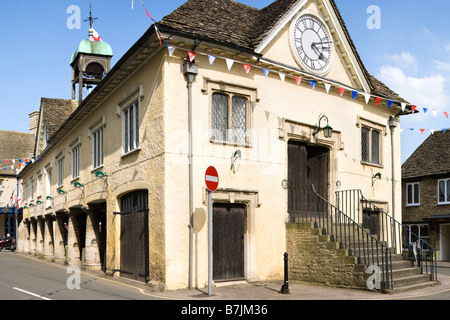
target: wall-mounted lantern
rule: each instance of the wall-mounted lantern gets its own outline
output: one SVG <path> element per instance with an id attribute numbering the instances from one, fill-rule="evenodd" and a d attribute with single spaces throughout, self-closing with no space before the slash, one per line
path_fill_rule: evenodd
<path id="1" fill-rule="evenodd" d="M 377 179 L 381 180 L 381 173 L 377 173 L 373 175 L 372 180 L 372 186 L 374 186 L 374 181 Z"/>
<path id="2" fill-rule="evenodd" d="M 328 139 L 332 137 L 333 132 L 333 128 L 329 126 L 329 120 L 327 116 L 323 113 L 319 116 L 318 128 L 317 126 L 317 128 L 313 134 L 313 136 L 316 136 L 318 132 L 322 129 L 323 129 L 324 137 Z M 327 124 L 325 127 L 321 128 L 321 122 L 322 120 L 326 120 Z"/>

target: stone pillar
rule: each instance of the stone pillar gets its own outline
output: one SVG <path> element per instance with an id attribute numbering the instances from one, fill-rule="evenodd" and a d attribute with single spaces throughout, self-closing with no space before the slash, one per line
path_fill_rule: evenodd
<path id="1" fill-rule="evenodd" d="M 69 265 L 76 265 L 81 266 L 81 259 L 80 261 L 81 253 L 80 248 L 77 237 L 77 233 L 79 229 L 79 219 L 78 215 L 71 212 L 69 215 L 68 227 L 67 244 L 67 258 Z"/>
<path id="2" fill-rule="evenodd" d="M 70 209 L 69 218 L 68 235 L 67 252 L 69 264 L 74 265 L 82 266 L 82 254 L 85 246 L 86 230 L 86 214 L 79 207 L 74 209 Z"/>
<path id="3" fill-rule="evenodd" d="M 31 228 L 30 229 L 30 241 L 29 252 L 30 254 L 34 254 L 36 251 L 36 243 L 37 225 L 37 220 L 34 218 L 32 218 L 30 224 Z"/>
<path id="4" fill-rule="evenodd" d="M 84 267 L 87 269 L 101 269 L 101 262 L 99 250 L 99 220 L 95 211 L 86 207 L 83 209 L 87 212 L 86 231 L 85 256 Z"/>
<path id="5" fill-rule="evenodd" d="M 31 225 L 30 227 L 30 222 L 28 219 L 23 221 L 23 226 L 20 239 L 21 243 L 20 245 L 20 249 L 22 253 L 27 253 L 29 252 L 30 244 L 30 231 Z"/>
<path id="6" fill-rule="evenodd" d="M 54 222 L 55 226 L 54 231 L 55 229 L 54 236 L 54 259 L 57 261 L 66 261 L 66 248 L 67 238 L 68 216 L 68 212 L 61 212 L 56 214 L 56 221 Z"/>
<path id="7" fill-rule="evenodd" d="M 44 231 L 45 225 L 44 220 L 42 217 L 38 217 L 37 222 L 36 244 L 36 254 L 39 255 L 43 255 L 44 251 Z"/>
<path id="8" fill-rule="evenodd" d="M 55 222 L 55 217 L 52 215 L 48 215 L 44 220 L 45 224 L 44 233 L 44 257 L 50 258 L 54 256 L 54 241 L 53 224 L 54 220 Z"/>

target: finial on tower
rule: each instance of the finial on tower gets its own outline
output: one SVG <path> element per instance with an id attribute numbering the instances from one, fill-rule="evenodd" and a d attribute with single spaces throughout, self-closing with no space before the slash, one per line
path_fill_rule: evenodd
<path id="1" fill-rule="evenodd" d="M 93 31 L 93 23 L 100 18 L 96 17 L 93 17 L 92 14 L 92 3 L 90 3 L 90 11 L 88 16 L 87 19 L 84 20 L 84 22 L 89 22 L 89 26 L 90 26 L 89 30 L 90 36 L 92 32 L 90 31 Z"/>

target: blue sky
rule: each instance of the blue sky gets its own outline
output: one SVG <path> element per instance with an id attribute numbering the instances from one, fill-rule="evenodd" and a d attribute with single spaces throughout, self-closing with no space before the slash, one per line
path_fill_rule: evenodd
<path id="1" fill-rule="evenodd" d="M 450 120 L 443 116 L 442 111 L 450 111 L 448 92 L 450 76 L 450 34 L 447 22 L 450 2 L 445 0 L 438 0 L 427 2 L 415 0 L 335 0 L 360 55 L 368 71 L 413 104 L 417 105 L 420 112 L 424 106 L 429 110 L 427 115 L 421 114 L 402 118 L 402 158 L 403 162 L 431 133 L 430 129 L 450 128 Z M 23 0 L 19 1 L 2 1 L 0 15 L 0 33 L 1 51 L 0 68 L 2 75 L 0 79 L 0 103 L 1 121 L 0 130 L 28 131 L 28 114 L 39 109 L 40 98 L 71 98 L 71 69 L 69 65 L 71 55 L 81 40 L 87 37 L 88 24 L 82 22 L 81 29 L 69 29 L 67 23 L 73 12 L 66 13 L 71 4 L 79 6 L 82 19 L 87 18 L 90 0 Z M 134 10 L 131 9 L 131 0 L 92 0 L 93 14 L 99 17 L 94 26 L 104 40 L 110 44 L 114 51 L 113 64 L 135 43 L 151 24 L 140 3 L 136 0 Z M 143 0 L 149 12 L 157 21 L 181 5 L 186 0 L 169 0 L 165 1 Z M 368 29 L 367 22 L 373 13 L 367 13 L 367 9 L 373 4 L 380 9 L 380 29 Z M 273 0 L 241 0 L 241 2 L 261 9 Z M 432 114 L 431 109 L 436 110 L 436 117 Z M 422 135 L 419 129 L 426 129 Z"/>

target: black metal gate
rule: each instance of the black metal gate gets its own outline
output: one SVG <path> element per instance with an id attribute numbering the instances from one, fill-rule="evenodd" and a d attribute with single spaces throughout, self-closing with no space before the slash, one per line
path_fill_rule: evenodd
<path id="1" fill-rule="evenodd" d="M 130 278 L 135 280 L 149 282 L 149 236 L 148 213 L 148 190 L 130 193 L 122 198 L 121 207 L 122 211 L 120 212 L 121 218 L 120 249 L 120 276 Z"/>
<path id="2" fill-rule="evenodd" d="M 244 205 L 234 204 L 215 204 L 213 212 L 213 278 L 215 282 L 223 281 L 227 281 L 245 279 L 244 264 L 244 244 L 245 224 L 246 210 Z"/>

